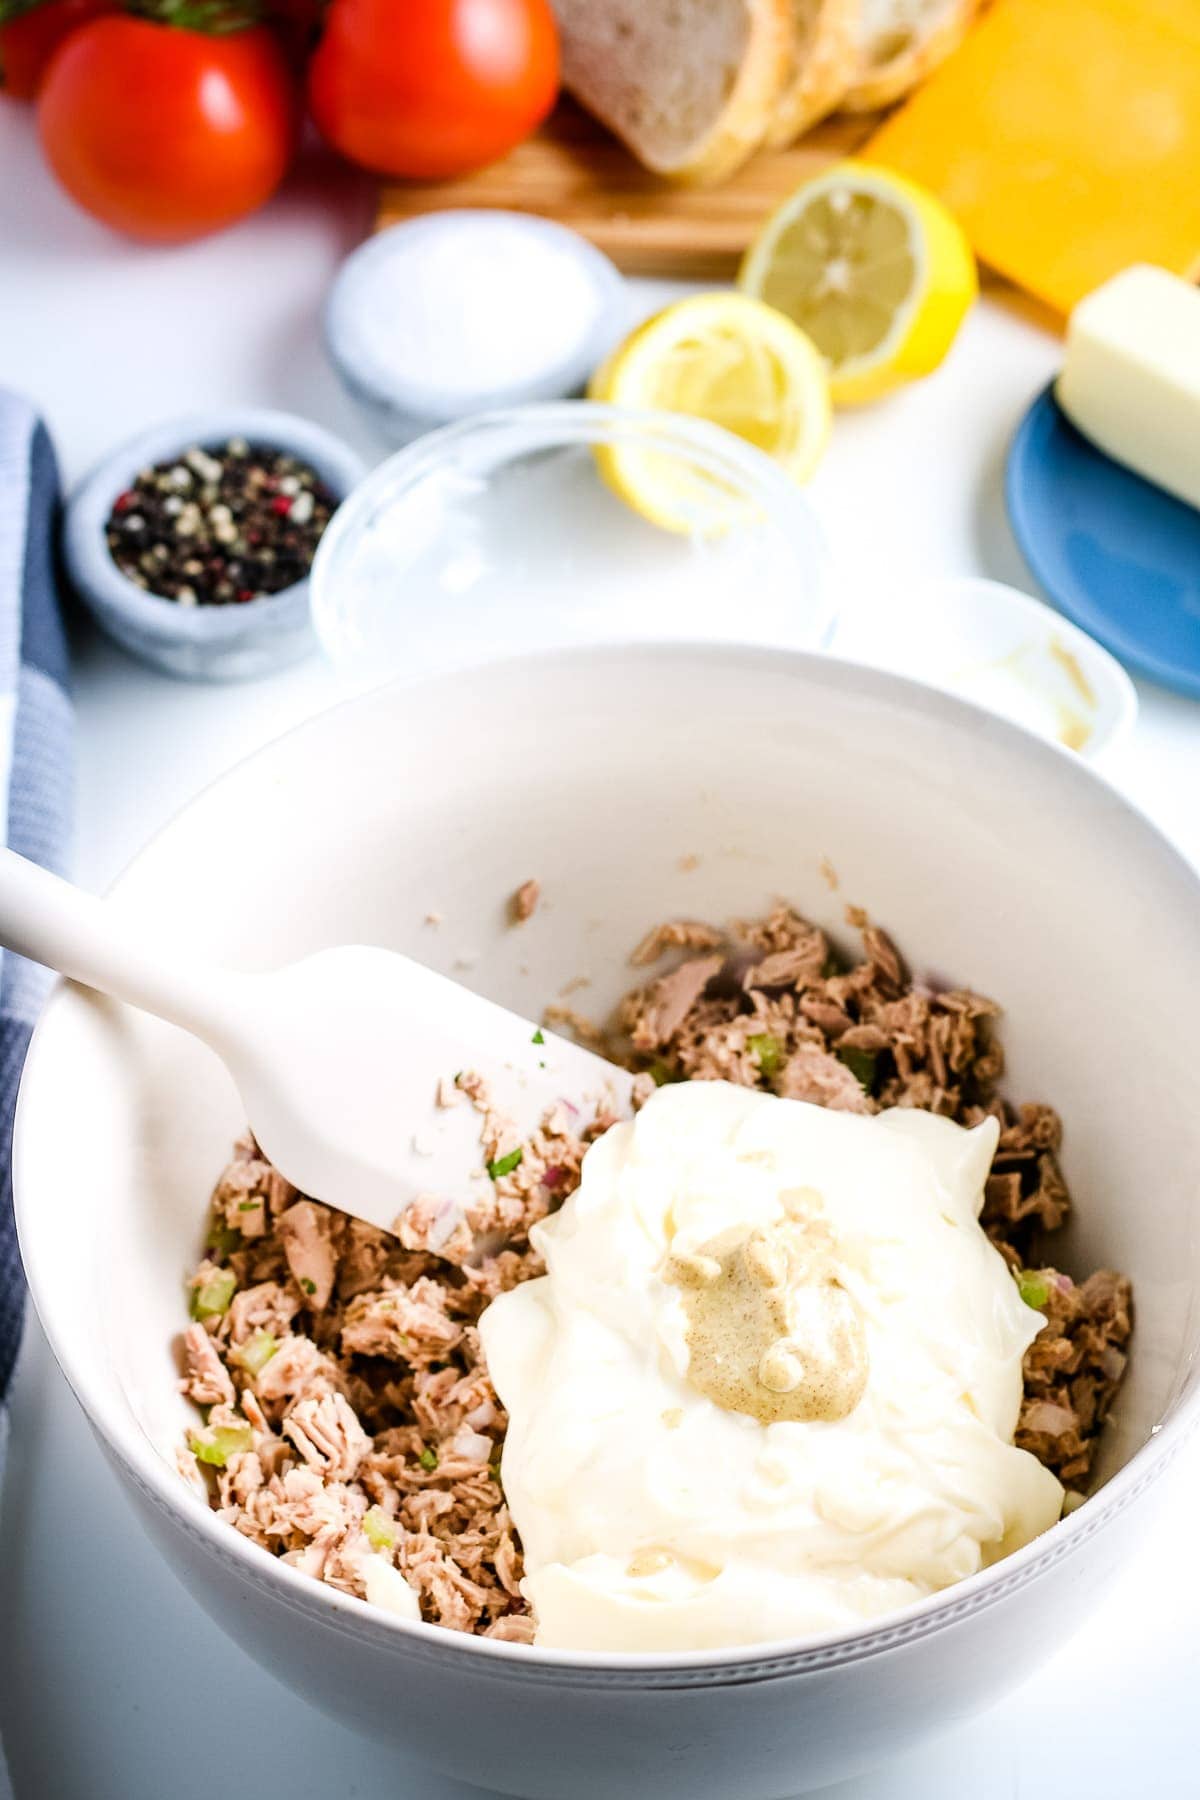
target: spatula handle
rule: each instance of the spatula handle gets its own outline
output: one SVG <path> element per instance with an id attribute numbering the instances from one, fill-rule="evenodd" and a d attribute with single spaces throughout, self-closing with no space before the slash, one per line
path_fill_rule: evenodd
<path id="1" fill-rule="evenodd" d="M 159 951 L 143 929 L 122 917 L 119 908 L 79 889 L 9 849 L 0 846 L 0 944 L 63 975 L 164 1018 L 213 1043 L 224 1037 L 239 978 Z"/>

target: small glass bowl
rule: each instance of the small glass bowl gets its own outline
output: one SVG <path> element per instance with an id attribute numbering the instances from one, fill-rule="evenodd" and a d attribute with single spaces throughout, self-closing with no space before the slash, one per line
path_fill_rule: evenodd
<path id="1" fill-rule="evenodd" d="M 834 622 L 824 535 L 801 489 L 763 453 L 718 427 L 680 414 L 644 412 L 578 401 L 525 406 L 481 415 L 438 431 L 397 453 L 373 472 L 342 506 L 321 541 L 311 574 L 314 627 L 323 649 L 345 672 L 370 680 L 449 669 L 528 649 L 643 640 L 720 641 L 812 648 L 825 646 Z M 644 461 L 660 494 L 666 481 L 695 527 L 675 531 L 651 522 L 615 493 L 600 473 L 596 451 Z"/>

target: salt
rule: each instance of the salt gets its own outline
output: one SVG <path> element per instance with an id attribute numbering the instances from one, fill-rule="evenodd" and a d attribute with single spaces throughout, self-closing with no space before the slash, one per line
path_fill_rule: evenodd
<path id="1" fill-rule="evenodd" d="M 402 436 L 488 406 L 558 398 L 579 389 L 624 327 L 622 281 L 608 259 L 576 234 L 549 221 L 517 213 L 464 211 L 427 215 L 384 232 L 350 257 L 335 285 L 327 313 L 327 338 L 333 359 L 348 386 Z"/>

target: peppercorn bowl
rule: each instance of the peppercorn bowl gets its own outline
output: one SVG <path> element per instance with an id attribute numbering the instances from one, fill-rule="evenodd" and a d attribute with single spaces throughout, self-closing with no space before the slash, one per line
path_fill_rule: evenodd
<path id="1" fill-rule="evenodd" d="M 324 523 L 366 472 L 366 464 L 346 443 L 301 417 L 266 409 L 242 409 L 182 418 L 148 430 L 120 445 L 86 476 L 69 501 L 63 524 L 64 565 L 71 585 L 105 632 L 133 655 L 177 677 L 214 680 L 250 679 L 284 667 L 310 653 L 315 643 L 311 626 L 308 570 Z"/>
<path id="2" fill-rule="evenodd" d="M 1008 1092 L 1051 1099 L 1064 1118 L 1063 1170 L 1079 1204 L 1063 1248 L 1074 1263 L 1127 1270 L 1137 1293 L 1137 1337 L 1092 1494 L 1078 1509 L 1008 1557 L 895 1614 L 800 1639 L 674 1654 L 558 1651 L 466 1635 L 383 1611 L 274 1557 L 213 1512 L 175 1466 L 194 1413 L 178 1387 L 185 1280 L 199 1258 L 211 1186 L 245 1117 L 227 1073 L 205 1047 L 169 1026 L 61 984 L 37 1030 L 22 1086 L 13 1163 L 17 1221 L 31 1292 L 55 1353 L 117 1472 L 136 1518 L 200 1605 L 273 1674 L 343 1721 L 388 1739 L 457 1778 L 535 1800 L 773 1800 L 846 1777 L 995 1701 L 1063 1643 L 1155 1520 L 1155 1500 L 1200 1411 L 1200 1269 L 1195 1230 L 1200 1111 L 1189 1043 L 1200 971 L 1200 879 L 1137 811 L 1073 754 L 928 686 L 826 656 L 724 645 L 586 645 L 373 691 L 311 721 L 207 789 L 141 854 L 113 895 L 128 917 L 221 964 L 267 968 L 336 942 L 379 943 L 415 956 L 527 1016 L 586 976 L 585 1010 L 601 1019 L 629 984 L 628 952 L 651 920 L 749 917 L 780 893 L 837 937 L 847 902 L 866 903 L 925 969 L 1003 999 Z M 543 884 L 537 914 L 514 928 L 505 901 L 530 876 Z"/>

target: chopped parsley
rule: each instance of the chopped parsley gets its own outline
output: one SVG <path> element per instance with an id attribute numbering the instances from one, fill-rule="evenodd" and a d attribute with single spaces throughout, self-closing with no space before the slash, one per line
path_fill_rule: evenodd
<path id="1" fill-rule="evenodd" d="M 655 1059 L 651 1064 L 648 1071 L 657 1088 L 677 1082 L 679 1078 L 675 1071 L 663 1059 Z"/>
<path id="2" fill-rule="evenodd" d="M 487 1173 L 493 1181 L 497 1180 L 513 1172 L 521 1163 L 523 1159 L 523 1149 L 519 1147 L 515 1150 L 500 1158 L 487 1164 Z"/>
<path id="3" fill-rule="evenodd" d="M 262 1203 L 261 1198 L 253 1198 L 242 1201 L 238 1205 L 238 1210 L 242 1212 L 255 1211 L 261 1207 Z"/>
<path id="4" fill-rule="evenodd" d="M 878 1058 L 877 1053 L 852 1046 L 847 1046 L 836 1049 L 837 1056 L 856 1078 L 867 1093 L 871 1093 L 874 1083 Z"/>
<path id="5" fill-rule="evenodd" d="M 206 1238 L 206 1247 L 223 1255 L 241 1248 L 244 1240 L 241 1232 L 235 1228 L 229 1227 L 220 1221 L 214 1221 Z"/>
<path id="6" fill-rule="evenodd" d="M 429 1447 L 425 1447 L 418 1458 L 421 1467 L 429 1473 L 438 1467 L 438 1457 L 436 1451 Z"/>
<path id="7" fill-rule="evenodd" d="M 317 1291 L 315 1281 L 308 1277 L 302 1277 L 300 1283 L 301 1286 L 306 1293 L 311 1296 Z"/>
<path id="8" fill-rule="evenodd" d="M 539 1046 L 544 1045 L 545 1041 L 544 1033 L 541 1028 L 537 1028 L 534 1033 L 531 1040 L 532 1043 Z"/>
<path id="9" fill-rule="evenodd" d="M 754 1057 L 763 1076 L 769 1082 L 779 1070 L 782 1060 L 782 1047 L 777 1039 L 769 1034 L 756 1034 L 747 1038 L 747 1048 Z"/>

